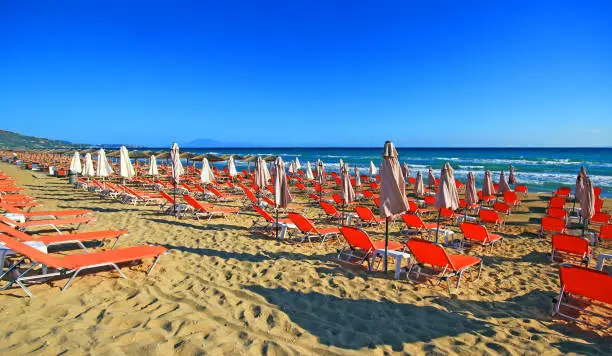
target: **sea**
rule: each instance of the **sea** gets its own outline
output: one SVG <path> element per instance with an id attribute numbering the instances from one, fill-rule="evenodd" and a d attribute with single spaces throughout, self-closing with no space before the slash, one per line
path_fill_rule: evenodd
<path id="1" fill-rule="evenodd" d="M 551 192 L 560 186 L 574 186 L 577 174 L 581 166 L 585 166 L 594 186 L 603 187 L 602 196 L 612 197 L 612 148 L 404 148 L 398 147 L 399 161 L 408 163 L 411 176 L 416 176 L 417 171 L 421 171 L 426 181 L 428 168 L 433 167 L 437 178 L 444 163 L 449 162 L 454 169 L 455 178 L 465 181 L 468 171 L 475 174 L 477 186 L 481 184 L 485 170 L 491 170 L 494 182 L 499 180 L 499 173 L 503 170 L 507 173 L 510 165 L 514 166 L 515 174 L 519 184 L 527 185 L 530 192 Z M 340 159 L 352 169 L 357 166 L 362 174 L 367 174 L 371 161 L 378 167 L 382 159 L 382 148 L 313 148 L 192 148 L 182 149 L 181 152 L 246 155 L 251 154 L 264 156 L 269 155 L 280 156 L 287 163 L 297 157 L 303 166 L 309 161 L 313 164 L 318 158 L 323 161 L 327 172 L 339 170 Z M 238 170 L 247 169 L 247 162 L 235 161 Z M 214 165 L 222 169 L 227 162 L 218 162 Z M 155 151 L 160 148 L 148 148 Z"/>

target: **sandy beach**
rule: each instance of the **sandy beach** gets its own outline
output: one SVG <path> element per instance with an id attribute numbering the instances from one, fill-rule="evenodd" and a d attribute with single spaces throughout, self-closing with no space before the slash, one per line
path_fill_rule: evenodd
<path id="1" fill-rule="evenodd" d="M 0 326 L 0 353 L 75 354 L 91 353 L 109 355 L 144 353 L 153 355 L 184 354 L 386 354 L 390 353 L 497 354 L 609 354 L 612 350 L 612 335 L 550 316 L 551 301 L 559 291 L 558 264 L 549 261 L 550 238 L 538 238 L 539 222 L 550 195 L 529 194 L 520 209 L 507 218 L 503 246 L 486 253 L 477 248 L 467 253 L 483 257 L 484 267 L 480 280 L 464 280 L 458 294 L 449 294 L 444 283 L 437 287 L 393 279 L 392 273 L 368 272 L 362 268 L 347 265 L 334 260 L 341 243 L 331 242 L 322 246 L 279 242 L 268 236 L 247 231 L 255 217 L 253 211 L 243 211 L 236 217 L 199 221 L 189 218 L 178 219 L 158 213 L 157 206 L 137 206 L 101 199 L 98 194 L 74 188 L 64 179 L 52 178 L 0 162 L 0 170 L 15 178 L 24 191 L 44 204 L 44 210 L 76 208 L 92 209 L 97 220 L 87 230 L 127 229 L 131 232 L 118 245 L 159 244 L 171 249 L 149 277 L 145 273 L 151 261 L 122 268 L 128 279 L 121 279 L 115 271 L 83 275 L 65 292 L 60 291 L 65 279 L 30 287 L 36 297 L 30 300 L 18 287 L 0 293 L 0 314 L 4 321 Z M 303 196 L 297 195 L 297 203 L 306 207 L 305 215 L 326 227 L 318 218 L 319 209 L 307 204 Z M 391 228 L 392 240 L 405 240 L 397 224 Z M 367 228 L 373 239 L 383 239 L 383 229 Z M 597 248 L 595 255 L 612 250 Z M 612 202 L 605 198 L 605 207 L 609 209 Z"/>

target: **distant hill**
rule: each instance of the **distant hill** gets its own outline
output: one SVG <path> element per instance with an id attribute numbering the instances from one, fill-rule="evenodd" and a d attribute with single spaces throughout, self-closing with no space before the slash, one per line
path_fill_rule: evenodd
<path id="1" fill-rule="evenodd" d="M 22 135 L 20 134 L 0 129 L 0 148 L 7 149 L 36 149 L 47 148 L 51 149 L 56 148 L 64 148 L 81 147 L 84 145 L 77 145 L 67 141 L 55 140 L 51 140 L 43 138 Z"/>

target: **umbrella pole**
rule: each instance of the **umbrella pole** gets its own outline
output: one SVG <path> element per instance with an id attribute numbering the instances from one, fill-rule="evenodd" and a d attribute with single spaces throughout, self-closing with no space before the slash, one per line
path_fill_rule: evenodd
<path id="1" fill-rule="evenodd" d="M 278 211 L 280 209 L 276 208 L 276 221 L 275 228 L 276 238 L 278 241 L 278 220 L 279 222 L 278 215 L 279 214 Z"/>
<path id="2" fill-rule="evenodd" d="M 176 217 L 176 196 L 177 184 L 176 179 L 173 179 L 173 187 L 174 185 L 173 194 L 173 201 L 174 199 L 173 208 L 173 213 Z"/>
<path id="3" fill-rule="evenodd" d="M 582 232 L 582 236 L 584 239 L 585 234 L 585 230 L 586 230 L 588 225 L 588 221 L 587 219 L 583 219 L 584 221 Z"/>
<path id="4" fill-rule="evenodd" d="M 438 243 L 438 238 L 440 223 L 440 217 L 441 209 L 439 209 L 438 212 L 437 221 L 437 225 L 435 239 L 435 243 Z"/>
<path id="5" fill-rule="evenodd" d="M 389 223 L 389 217 L 386 217 L 385 224 L 385 245 L 384 264 L 384 270 L 386 274 L 388 271 L 388 247 Z M 372 263 L 374 262 L 373 260 Z"/>
<path id="6" fill-rule="evenodd" d="M 341 219 L 340 224 L 341 226 L 344 225 L 344 212 L 345 206 L 344 201 L 343 201 L 341 213 Z"/>

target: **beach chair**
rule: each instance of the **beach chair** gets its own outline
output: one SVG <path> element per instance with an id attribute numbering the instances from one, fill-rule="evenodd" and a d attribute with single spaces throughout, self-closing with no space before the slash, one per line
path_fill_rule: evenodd
<path id="1" fill-rule="evenodd" d="M 0 209 L 2 209 L 9 213 L 23 215 L 26 219 L 41 218 L 56 219 L 62 217 L 75 216 L 83 216 L 92 213 L 92 210 L 80 209 L 68 210 L 46 211 L 25 211 L 15 206 L 3 203 L 0 203 Z"/>
<path id="2" fill-rule="evenodd" d="M 523 195 L 523 197 L 526 197 L 528 193 L 528 187 L 525 185 L 515 185 L 514 187 L 514 191 Z"/>
<path id="3" fill-rule="evenodd" d="M 342 216 L 341 212 L 338 211 L 336 207 L 329 203 L 324 201 L 320 201 L 319 204 L 322 209 L 326 219 L 330 222 L 336 219 L 341 223 Z"/>
<path id="4" fill-rule="evenodd" d="M 576 258 L 586 266 L 588 266 L 591 256 L 592 251 L 588 240 L 582 237 L 573 235 L 563 234 L 556 234 L 552 236 L 551 245 L 551 261 L 554 261 L 555 253 L 561 253 L 571 258 Z"/>
<path id="5" fill-rule="evenodd" d="M 443 208 L 439 209 L 440 216 L 441 218 L 456 222 L 458 218 L 459 218 L 463 216 L 463 214 L 459 214 L 455 212 L 449 208 Z"/>
<path id="6" fill-rule="evenodd" d="M 551 208 L 547 209 L 547 216 L 549 217 L 553 217 L 555 218 L 565 220 L 563 221 L 567 222 L 568 215 L 567 217 L 567 212 L 565 209 L 557 208 Z"/>
<path id="7" fill-rule="evenodd" d="M 316 228 L 310 220 L 299 213 L 289 212 L 288 217 L 303 235 L 303 236 L 300 242 L 303 242 L 307 240 L 312 244 L 312 238 L 317 238 L 321 239 L 321 245 L 325 242 L 328 237 L 334 237 L 339 240 L 338 236 L 340 232 L 337 227 L 321 228 Z"/>
<path id="8" fill-rule="evenodd" d="M 591 219 L 590 218 L 590 223 L 596 225 L 605 225 L 610 223 L 611 215 L 606 213 L 600 213 L 602 212 L 598 213 L 595 213 Z"/>
<path id="9" fill-rule="evenodd" d="M 342 235 L 346 241 L 346 245 L 339 251 L 337 258 L 344 262 L 349 262 L 360 266 L 365 262 L 367 262 L 369 267 L 373 265 L 375 261 L 370 261 L 369 258 L 373 257 L 374 252 L 378 249 L 385 249 L 385 240 L 371 240 L 367 233 L 360 228 L 348 226 L 343 226 L 339 228 Z M 400 243 L 393 241 L 388 241 L 388 250 L 393 251 L 400 251 L 404 249 L 404 246 Z"/>
<path id="10" fill-rule="evenodd" d="M 493 195 L 486 195 L 486 196 L 481 192 L 483 191 L 478 191 L 477 194 L 478 197 L 480 202 L 483 203 L 489 204 L 491 202 L 496 200 L 496 197 Z"/>
<path id="11" fill-rule="evenodd" d="M 606 273 L 583 267 L 571 265 L 562 265 L 559 272 L 561 287 L 559 295 L 553 299 L 553 315 L 559 315 L 576 322 L 583 323 L 599 329 L 608 329 L 612 324 L 612 277 Z M 587 318 L 581 317 L 586 314 Z"/>
<path id="12" fill-rule="evenodd" d="M 598 236 L 598 242 L 599 242 L 605 245 L 612 241 L 612 224 L 605 224 L 600 227 L 600 230 Z"/>
<path id="13" fill-rule="evenodd" d="M 143 203 L 145 206 L 151 203 L 158 204 L 162 204 L 165 200 L 158 195 L 153 195 L 122 185 L 118 186 L 124 190 L 124 194 L 122 198 L 122 203 L 128 203 L 136 205 L 139 203 Z"/>
<path id="14" fill-rule="evenodd" d="M 421 218 L 417 215 L 410 212 L 408 212 L 401 215 L 402 220 L 406 225 L 400 229 L 400 233 L 405 233 L 414 232 L 419 234 L 428 233 L 430 230 L 438 228 L 436 223 L 424 223 Z"/>
<path id="15" fill-rule="evenodd" d="M 22 223 L 8 218 L 7 216 L 0 215 L 0 222 L 18 229 L 24 232 L 32 228 L 43 227 L 50 227 L 57 231 L 59 234 L 63 234 L 61 229 L 79 230 L 83 224 L 83 231 L 90 222 L 97 220 L 92 216 L 83 216 L 68 218 L 37 220 L 29 220 Z"/>
<path id="16" fill-rule="evenodd" d="M 543 217 L 541 220 L 540 236 L 544 236 L 547 233 L 560 234 L 564 234 L 566 231 L 566 225 L 564 220 L 558 218 L 550 217 Z"/>
<path id="17" fill-rule="evenodd" d="M 494 246 L 497 242 L 501 246 L 503 243 L 503 238 L 501 235 L 489 233 L 485 226 L 473 223 L 465 222 L 459 225 L 463 235 L 462 246 L 466 243 L 471 244 L 473 243 L 481 246 L 486 249 L 488 246 L 491 253 Z"/>
<path id="18" fill-rule="evenodd" d="M 107 266 L 115 268 L 123 278 L 127 278 L 119 269 L 118 264 L 127 262 L 138 261 L 148 258 L 154 258 L 154 262 L 146 274 L 150 274 L 161 256 L 167 252 L 167 249 L 161 246 L 144 245 L 96 252 L 58 256 L 45 253 L 38 250 L 4 234 L 0 234 L 0 239 L 7 247 L 32 261 L 32 264 L 23 272 L 18 275 L 11 283 L 16 282 L 30 297 L 34 297 L 30 290 L 26 287 L 26 283 L 37 280 L 43 280 L 52 277 L 70 277 L 62 289 L 63 292 L 68 288 L 74 279 L 83 271 Z M 39 265 L 43 265 L 48 268 L 52 268 L 57 271 L 51 272 L 45 271 L 45 273 L 28 276 L 26 275 Z M 4 272 L 5 275 L 21 266 L 25 259 L 21 259 Z"/>
<path id="19" fill-rule="evenodd" d="M 511 213 L 511 206 L 505 202 L 497 201 L 496 202 L 492 204 L 494 205 L 492 207 L 496 212 L 501 213 L 506 215 L 510 215 Z"/>
<path id="20" fill-rule="evenodd" d="M 455 293 L 458 291 L 463 273 L 467 270 L 474 268 L 478 269 L 478 274 L 476 279 L 479 279 L 483 266 L 482 259 L 472 256 L 456 254 L 448 254 L 441 245 L 421 239 L 414 238 L 406 242 L 406 245 L 411 252 L 411 254 L 416 263 L 412 263 L 409 268 L 407 275 L 408 279 L 417 283 L 420 275 L 423 275 L 437 279 L 435 286 L 439 285 L 444 279 L 447 283 L 449 293 L 452 293 L 450 279 L 457 276 L 457 281 L 455 287 Z M 432 273 L 426 273 L 422 271 L 426 267 L 432 268 Z M 410 275 L 413 270 L 416 270 L 416 279 L 412 279 Z"/>
<path id="21" fill-rule="evenodd" d="M 211 186 L 209 188 L 208 186 L 208 191 L 214 195 L 208 196 L 211 197 L 213 200 L 218 201 L 230 201 L 238 199 L 241 199 L 241 197 L 236 195 L 229 195 L 221 192 L 215 188 Z"/>
<path id="22" fill-rule="evenodd" d="M 604 203 L 602 199 L 596 198 L 594 204 L 595 213 L 599 213 L 602 212 L 603 207 Z"/>
<path id="23" fill-rule="evenodd" d="M 494 210 L 484 209 L 480 209 L 478 213 L 479 215 L 479 219 L 482 224 L 493 224 L 494 227 L 498 227 L 501 230 L 505 222 L 503 218 L 500 217 L 498 212 Z"/>
<path id="24" fill-rule="evenodd" d="M 430 214 L 433 212 L 429 209 L 423 208 L 419 208 L 417 204 L 413 201 L 412 200 L 408 200 L 408 212 L 421 216 L 424 214 Z"/>
<path id="25" fill-rule="evenodd" d="M 571 192 L 571 188 L 569 187 L 560 187 L 554 192 L 554 196 L 562 197 L 566 198 L 570 196 Z"/>
<path id="26" fill-rule="evenodd" d="M 278 224 L 272 215 L 263 209 L 256 205 L 251 206 L 261 218 L 263 218 L 264 223 L 262 225 L 259 219 L 254 219 L 251 226 L 248 230 L 255 231 L 257 230 L 268 233 L 271 233 L 273 229 L 277 226 L 282 227 L 285 225 L 290 226 L 294 225 L 292 221 L 286 218 L 281 218 L 278 220 Z"/>
<path id="27" fill-rule="evenodd" d="M 357 215 L 360 220 L 361 226 L 379 226 L 386 221 L 385 219 L 374 215 L 372 211 L 369 208 L 361 206 L 355 206 L 354 208 Z"/>
<path id="28" fill-rule="evenodd" d="M 566 200 L 564 197 L 560 196 L 553 196 L 549 201 L 548 208 L 556 208 L 563 209 L 565 208 Z"/>
<path id="29" fill-rule="evenodd" d="M 115 239 L 114 243 L 112 244 L 111 249 L 115 247 L 121 237 L 128 234 L 128 230 L 107 230 L 84 232 L 70 234 L 50 235 L 44 235 L 34 236 L 4 224 L 0 224 L 0 233 L 3 233 L 23 242 L 28 242 L 39 241 L 43 243 L 47 246 L 69 244 L 75 244 L 86 251 L 87 249 L 82 242 L 93 241 L 102 241 L 101 247 L 104 239 Z"/>
<path id="30" fill-rule="evenodd" d="M 208 220 L 216 216 L 224 217 L 228 214 L 236 214 L 236 215 L 240 212 L 240 208 L 222 208 L 206 206 L 202 204 L 192 197 L 186 194 L 182 197 L 191 208 L 191 211 L 194 217 L 199 221 L 200 216 L 204 216 Z"/>
<path id="31" fill-rule="evenodd" d="M 521 205 L 521 201 L 518 199 L 518 195 L 514 192 L 510 191 L 508 191 L 503 194 L 504 202 L 512 207 L 517 208 Z"/>

